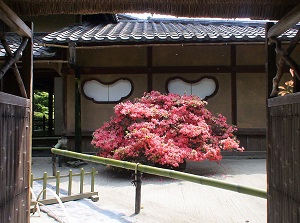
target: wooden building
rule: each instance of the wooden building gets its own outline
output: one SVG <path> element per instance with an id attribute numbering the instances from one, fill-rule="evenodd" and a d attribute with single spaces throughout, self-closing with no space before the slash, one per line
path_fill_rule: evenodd
<path id="1" fill-rule="evenodd" d="M 2 181 L 3 187 L 16 189 L 1 193 L 1 220 L 6 221 L 15 217 L 14 222 L 22 222 L 29 217 L 28 211 L 18 212 L 23 206 L 28 208 L 29 190 L 28 186 L 30 166 L 30 131 L 26 127 L 30 126 L 32 92 L 31 53 L 41 50 L 48 55 L 49 49 L 54 49 L 55 55 L 44 58 L 37 56 L 34 65 L 34 71 L 41 84 L 45 75 L 55 82 L 54 89 L 57 103 L 54 126 L 57 135 L 65 135 L 72 139 L 70 147 L 77 151 L 89 152 L 93 150 L 89 146 L 91 132 L 109 118 L 114 104 L 118 102 L 118 97 L 131 99 L 142 96 L 145 91 L 158 90 L 164 92 L 180 89 L 187 92 L 183 86 L 190 86 L 190 91 L 204 93 L 196 87 L 204 83 L 211 86 L 202 97 L 207 97 L 209 109 L 215 113 L 219 112 L 225 115 L 231 123 L 236 124 L 239 128 L 238 136 L 248 152 L 263 153 L 267 141 L 268 175 L 268 222 L 299 222 L 299 110 L 299 63 L 299 49 L 297 45 L 300 35 L 296 25 L 299 21 L 300 6 L 298 0 L 286 1 L 260 1 L 245 3 L 241 1 L 192 1 L 187 3 L 183 1 L 145 1 L 141 4 L 137 4 L 133 1 L 67 1 L 48 1 L 6 0 L 0 2 L 0 18 L 11 30 L 1 25 L 1 32 L 13 31 L 22 36 L 21 40 L 32 37 L 18 16 L 26 20 L 35 20 L 38 33 L 39 22 L 59 19 L 40 32 L 52 32 L 42 40 L 47 45 L 41 46 L 36 45 L 36 51 L 29 47 L 27 53 L 23 55 L 21 67 L 24 71 L 25 95 L 23 90 L 18 90 L 19 83 L 2 77 L 8 72 L 5 66 L 15 64 L 16 60 L 8 65 L 3 59 L 1 70 L 1 147 L 1 178 L 10 179 L 7 167 L 15 166 L 15 179 Z M 267 30 L 260 35 L 259 31 L 264 25 L 238 25 L 232 26 L 224 24 L 218 28 L 216 23 L 199 27 L 193 22 L 189 22 L 148 21 L 141 22 L 133 21 L 129 18 L 122 18 L 118 21 L 106 14 L 103 25 L 92 22 L 88 27 L 84 24 L 68 27 L 71 22 L 91 21 L 95 20 L 77 14 L 120 13 L 125 12 L 152 12 L 182 16 L 269 19 L 280 20 L 273 27 L 267 26 Z M 266 107 L 266 99 L 277 95 L 276 89 L 278 84 L 275 78 L 272 95 L 272 79 L 275 75 L 280 76 L 285 72 L 287 80 L 290 66 L 295 73 L 293 94 L 287 96 L 269 99 Z M 7 109 L 7 99 L 19 108 L 25 106 L 25 116 L 14 115 L 14 109 Z M 93 96 L 93 86 L 100 86 L 108 97 L 104 100 Z M 8 124 L 6 117 L 11 117 L 13 122 L 17 116 L 27 121 L 21 125 Z M 250 33 L 241 35 L 238 27 L 249 27 Z M 7 133 L 9 132 L 20 133 L 20 142 Z M 23 154 L 23 161 L 14 159 L 14 154 Z M 13 57 L 6 48 L 6 56 Z M 23 185 L 19 179 L 23 179 L 27 182 Z M 16 96 L 24 99 L 13 100 Z M 18 132 L 21 127 L 25 132 Z M 232 37 L 227 35 L 236 32 Z M 57 28 L 63 28 L 59 33 Z M 278 60 L 278 70 L 275 64 Z M 279 85 L 284 85 L 283 79 Z M 11 126 L 8 132 L 6 126 Z M 62 23 L 62 27 L 55 26 Z"/>
<path id="2" fill-rule="evenodd" d="M 82 16 L 81 21 L 48 34 L 36 40 L 44 47 L 35 48 L 35 85 L 46 86 L 55 91 L 54 134 L 68 137 L 70 150 L 92 153 L 97 152 L 90 144 L 93 131 L 98 128 L 113 115 L 113 108 L 116 103 L 126 100 L 131 100 L 153 90 L 165 93 L 197 94 L 209 102 L 207 108 L 215 114 L 220 113 L 226 116 L 228 121 L 238 127 L 237 135 L 242 144 L 246 149 L 244 153 L 228 153 L 224 155 L 259 157 L 265 157 L 266 151 L 266 98 L 265 49 L 265 22 L 255 21 L 249 21 L 182 19 L 140 19 L 125 15 L 100 14 Z M 297 29 L 290 29 L 281 38 L 284 42 L 296 35 Z M 288 69 L 285 69 L 285 76 L 280 85 L 291 78 Z M 46 31 L 43 23 L 39 22 L 36 26 L 38 31 Z"/>

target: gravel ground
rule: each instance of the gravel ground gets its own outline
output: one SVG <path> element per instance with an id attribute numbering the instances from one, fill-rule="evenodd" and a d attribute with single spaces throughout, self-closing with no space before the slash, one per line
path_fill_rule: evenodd
<path id="1" fill-rule="evenodd" d="M 156 176 L 145 174 L 143 175 L 142 190 L 141 213 L 134 215 L 135 189 L 131 182 L 130 174 L 118 173 L 103 165 L 92 163 L 87 163 L 83 168 L 89 172 L 93 166 L 99 172 L 95 180 L 95 189 L 99 194 L 99 201 L 94 202 L 89 199 L 65 202 L 63 209 L 59 204 L 42 206 L 42 213 L 37 212 L 31 216 L 31 223 L 47 223 L 58 222 L 81 223 L 103 222 L 112 223 L 185 223 L 201 222 L 206 223 L 243 223 L 247 222 L 254 223 L 262 223 L 266 222 L 267 214 L 266 215 L 267 204 L 266 199 L 251 196 L 198 184 Z M 188 162 L 185 172 L 191 173 L 241 185 L 259 188 L 266 190 L 266 163 L 265 159 L 223 159 L 219 164 L 214 162 Z M 44 172 L 52 173 L 52 165 L 51 158 L 39 157 L 33 157 L 32 166 L 32 171 L 35 177 L 41 177 Z M 65 196 L 68 186 L 67 180 L 62 180 L 61 185 L 61 195 Z M 33 188 L 35 195 L 41 191 L 42 182 L 34 182 Z M 79 193 L 79 179 L 74 177 L 73 187 L 74 193 Z M 56 167 L 62 175 L 68 173 L 70 166 Z M 90 178 L 85 176 L 84 191 L 90 191 Z M 55 191 L 55 180 L 53 180 L 46 186 L 51 190 Z M 72 168 L 73 173 L 79 172 L 81 168 Z"/>

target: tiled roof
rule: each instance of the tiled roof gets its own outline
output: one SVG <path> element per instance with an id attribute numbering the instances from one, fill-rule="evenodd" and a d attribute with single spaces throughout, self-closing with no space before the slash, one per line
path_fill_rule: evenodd
<path id="1" fill-rule="evenodd" d="M 113 24 L 98 24 L 86 23 L 79 25 L 75 25 L 64 28 L 56 32 L 47 35 L 42 39 L 47 43 L 53 43 L 64 44 L 70 42 L 84 43 L 113 44 L 133 44 L 137 43 L 141 44 L 162 43 L 180 43 L 233 42 L 263 42 L 265 37 L 265 30 L 263 22 L 252 22 L 220 21 L 188 20 L 176 19 L 172 20 L 158 19 L 160 20 L 151 19 L 149 20 L 120 20 L 119 23 Z M 295 35 L 297 31 L 296 29 L 290 29 L 281 37 L 284 39 L 288 39 Z"/>
<path id="2" fill-rule="evenodd" d="M 56 55 L 56 51 L 53 48 L 41 46 L 40 44 L 42 43 L 42 37 L 46 35 L 45 34 L 39 33 L 35 33 L 34 36 L 33 53 L 33 57 L 36 58 L 50 58 L 55 56 Z M 21 37 L 14 33 L 6 33 L 5 36 L 8 43 L 12 52 L 15 52 L 18 48 L 21 42 Z M 6 56 L 6 52 L 3 46 L 0 41 L 0 57 L 2 57 Z"/>

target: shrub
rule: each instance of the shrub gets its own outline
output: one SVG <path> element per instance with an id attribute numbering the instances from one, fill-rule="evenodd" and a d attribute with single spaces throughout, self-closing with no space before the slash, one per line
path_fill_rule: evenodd
<path id="1" fill-rule="evenodd" d="M 116 105 L 114 109 L 114 117 L 93 133 L 92 145 L 99 149 L 98 156 L 148 164 L 168 166 L 174 169 L 187 160 L 202 161 L 208 159 L 218 161 L 222 159 L 221 150 L 234 150 L 243 151 L 233 134 L 236 129 L 235 127 L 226 123 L 226 118 L 219 114 L 217 117 L 212 115 L 204 106 L 208 103 L 195 96 L 181 96 L 174 94 L 164 94 L 154 91 L 150 93 L 145 93 L 143 97 L 135 100 L 134 102 L 127 101 Z"/>

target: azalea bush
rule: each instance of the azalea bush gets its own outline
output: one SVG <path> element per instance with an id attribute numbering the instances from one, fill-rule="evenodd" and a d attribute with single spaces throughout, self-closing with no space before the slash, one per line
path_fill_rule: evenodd
<path id="1" fill-rule="evenodd" d="M 142 98 L 135 99 L 135 102 L 128 101 L 117 104 L 114 109 L 114 117 L 93 133 L 92 145 L 99 149 L 99 156 L 116 159 L 147 164 L 168 166 L 174 169 L 187 160 L 200 161 L 208 159 L 218 161 L 222 159 L 221 150 L 244 150 L 239 145 L 239 143 L 232 133 L 237 129 L 234 126 L 227 124 L 225 117 L 221 115 L 215 116 L 205 108 L 207 102 L 203 101 L 198 96 L 181 96 L 174 94 L 164 94 L 154 91 L 150 93 L 145 93 Z"/>

